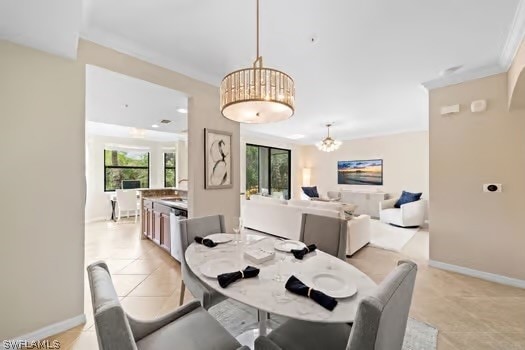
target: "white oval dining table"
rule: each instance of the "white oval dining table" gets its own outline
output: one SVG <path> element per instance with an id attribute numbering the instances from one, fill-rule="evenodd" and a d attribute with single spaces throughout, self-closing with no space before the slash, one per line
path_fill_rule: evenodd
<path id="1" fill-rule="evenodd" d="M 249 249 L 256 249 L 260 248 L 269 251 L 274 251 L 274 243 L 280 239 L 270 236 L 262 236 L 249 234 L 240 242 L 228 242 L 211 248 L 193 242 L 187 249 L 185 255 L 187 263 L 192 272 L 205 284 L 227 297 L 257 309 L 259 313 L 259 334 L 263 335 L 267 333 L 266 324 L 267 314 L 270 313 L 294 319 L 316 322 L 331 323 L 349 323 L 354 321 L 358 305 L 360 300 L 374 291 L 377 286 L 368 276 L 352 265 L 328 254 L 318 250 L 306 255 L 303 260 L 298 260 L 290 253 L 275 250 L 275 259 L 259 264 L 244 258 L 244 250 Z M 328 272 L 347 277 L 357 286 L 357 292 L 352 297 L 339 299 L 337 305 L 333 311 L 329 311 L 308 298 L 291 293 L 285 289 L 285 283 L 290 276 L 294 275 L 300 279 L 317 272 Z M 216 259 L 227 259 L 234 262 L 235 268 L 231 271 L 222 271 L 225 273 L 243 269 L 249 265 L 260 269 L 259 275 L 254 278 L 243 279 L 233 283 L 226 288 L 221 287 L 216 278 L 208 278 L 201 273 L 201 266 L 207 262 Z"/>

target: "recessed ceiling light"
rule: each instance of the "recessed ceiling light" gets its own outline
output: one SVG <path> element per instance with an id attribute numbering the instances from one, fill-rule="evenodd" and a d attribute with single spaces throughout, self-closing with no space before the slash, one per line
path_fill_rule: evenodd
<path id="1" fill-rule="evenodd" d="M 441 76 L 445 76 L 450 75 L 454 73 L 463 68 L 463 65 L 460 65 L 456 66 L 450 67 L 446 69 L 441 72 L 440 73 Z"/>
<path id="2" fill-rule="evenodd" d="M 296 140 L 301 139 L 305 137 L 305 135 L 299 134 L 294 134 L 286 137 L 289 139 Z"/>
<path id="3" fill-rule="evenodd" d="M 186 114 L 188 111 L 186 108 L 177 108 L 176 111 L 180 113 Z"/>
<path id="4" fill-rule="evenodd" d="M 156 124 L 153 124 L 152 126 L 153 128 L 157 128 L 160 126 Z"/>

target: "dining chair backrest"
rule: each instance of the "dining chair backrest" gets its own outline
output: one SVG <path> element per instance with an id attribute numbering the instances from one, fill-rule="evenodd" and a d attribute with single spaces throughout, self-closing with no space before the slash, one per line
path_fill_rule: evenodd
<path id="1" fill-rule="evenodd" d="M 95 325 L 100 350 L 108 349 L 133 350 L 137 348 L 131 327 L 127 315 L 121 305 L 113 284 L 107 265 L 103 262 L 98 262 L 88 266 L 87 269 L 90 287 Z"/>
<path id="2" fill-rule="evenodd" d="M 415 281 L 417 270 L 417 266 L 414 262 L 408 261 L 400 261 L 396 269 L 389 274 L 380 284 L 375 293 L 362 299 L 358 307 L 356 317 L 352 327 L 348 344 L 347 350 L 401 350 L 402 348 Z"/>
<path id="3" fill-rule="evenodd" d="M 306 244 L 316 244 L 317 248 L 324 252 L 344 260 L 346 259 L 347 231 L 347 221 L 334 217 L 322 216 L 313 214 L 303 213 L 300 234 L 300 240 Z"/>
<path id="4" fill-rule="evenodd" d="M 216 233 L 222 233 L 226 232 L 226 229 L 223 215 L 213 215 L 204 217 L 192 218 L 178 221 L 180 229 L 181 243 L 183 254 L 189 245 L 194 242 L 196 236 L 204 237 Z M 184 253 L 183 258 L 184 260 Z"/>
<path id="5" fill-rule="evenodd" d="M 120 210 L 125 211 L 133 210 L 137 210 L 137 191 L 135 190 L 127 190 L 117 189 L 116 192 L 117 203 L 119 207 Z"/>

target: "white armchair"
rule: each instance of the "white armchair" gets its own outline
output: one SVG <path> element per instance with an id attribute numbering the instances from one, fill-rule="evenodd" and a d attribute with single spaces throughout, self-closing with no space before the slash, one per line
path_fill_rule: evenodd
<path id="1" fill-rule="evenodd" d="M 401 205 L 400 209 L 393 207 L 399 198 L 385 200 L 379 203 L 380 221 L 386 223 L 402 227 L 418 227 L 424 224 L 427 203 L 426 205 L 426 200 L 421 199 L 417 201 Z"/>

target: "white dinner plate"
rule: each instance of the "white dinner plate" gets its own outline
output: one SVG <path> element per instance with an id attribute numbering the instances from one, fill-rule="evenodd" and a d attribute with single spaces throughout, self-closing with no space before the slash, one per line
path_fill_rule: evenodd
<path id="1" fill-rule="evenodd" d="M 303 242 L 291 240 L 281 240 L 283 241 L 278 241 L 274 244 L 274 248 L 277 250 L 285 252 L 289 252 L 294 249 L 302 249 L 306 247 L 306 246 Z"/>
<path id="2" fill-rule="evenodd" d="M 301 281 L 307 285 L 326 294 L 335 298 L 345 298 L 353 296 L 357 291 L 357 287 L 348 276 L 342 276 L 329 272 L 317 272 L 305 276 L 301 276 Z"/>
<path id="3" fill-rule="evenodd" d="M 217 259 L 213 259 L 206 262 L 200 266 L 200 270 L 203 275 L 210 278 L 216 278 L 219 274 L 233 272 L 239 269 L 235 261 L 231 259 L 223 258 L 219 258 Z"/>
<path id="4" fill-rule="evenodd" d="M 205 238 L 213 240 L 215 243 L 220 244 L 229 242 L 233 240 L 233 236 L 232 234 L 224 233 L 217 233 L 206 236 Z"/>

